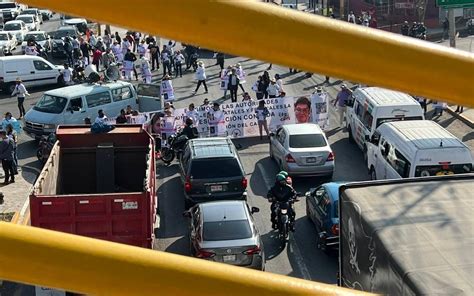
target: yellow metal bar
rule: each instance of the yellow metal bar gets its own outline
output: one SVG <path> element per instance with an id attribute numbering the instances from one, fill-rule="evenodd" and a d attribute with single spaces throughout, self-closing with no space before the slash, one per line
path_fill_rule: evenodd
<path id="1" fill-rule="evenodd" d="M 234 295 L 365 295 L 369 294 L 324 284 L 262 272 L 156 251 L 37 228 L 16 225 L 0 221 L 0 279 L 52 287 L 94 295 L 191 295 L 195 296 Z"/>
<path id="2" fill-rule="evenodd" d="M 473 106 L 474 82 L 472 71 L 474 67 L 474 55 L 427 42 L 323 17 L 286 9 L 273 5 L 247 0 L 180 0 L 176 1 L 164 0 L 134 0 L 132 9 L 127 1 L 103 0 L 82 0 L 78 5 L 72 5 L 70 1 L 44 0 L 24 0 L 25 3 L 40 7 L 46 7 L 55 11 L 82 16 L 105 23 L 109 23 L 182 41 L 225 52 L 286 65 L 316 73 L 321 73 L 367 84 L 381 86 L 427 97 Z"/>

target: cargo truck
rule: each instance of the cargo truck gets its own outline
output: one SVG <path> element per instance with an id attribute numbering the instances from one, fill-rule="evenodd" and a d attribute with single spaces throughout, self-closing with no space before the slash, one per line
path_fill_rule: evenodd
<path id="1" fill-rule="evenodd" d="M 388 295 L 474 295 L 474 255 L 474 219 L 473 210 L 474 174 L 452 176 L 356 183 L 340 186 L 340 252 L 339 285 L 360 290 Z"/>
<path id="2" fill-rule="evenodd" d="M 118 126 L 108 133 L 92 134 L 88 126 L 58 126 L 57 131 L 57 140 L 47 161 L 30 194 L 31 225 L 38 227 L 147 248 L 152 248 L 154 237 L 154 226 L 157 221 L 157 200 L 155 192 L 155 172 L 154 139 L 139 125 Z"/>

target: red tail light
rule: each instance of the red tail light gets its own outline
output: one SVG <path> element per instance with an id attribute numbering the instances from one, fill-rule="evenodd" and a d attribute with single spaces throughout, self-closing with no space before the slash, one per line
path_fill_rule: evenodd
<path id="1" fill-rule="evenodd" d="M 186 177 L 186 182 L 185 180 L 184 186 L 185 192 L 190 192 L 192 188 L 191 181 L 190 183 L 190 178 L 188 177 Z"/>
<path id="2" fill-rule="evenodd" d="M 261 248 L 259 246 L 255 246 L 251 248 L 250 248 L 243 252 L 243 254 L 249 255 L 258 254 L 261 252 Z"/>
<path id="3" fill-rule="evenodd" d="M 200 249 L 198 249 L 196 255 L 197 258 L 211 258 L 215 256 L 215 253 L 213 252 L 207 251 Z"/>
<path id="4" fill-rule="evenodd" d="M 243 176 L 241 183 L 243 188 L 246 189 L 248 185 L 248 180 L 244 177 Z"/>
<path id="5" fill-rule="evenodd" d="M 334 161 L 335 157 L 334 153 L 332 152 L 330 152 L 328 156 L 326 161 Z"/>
<path id="6" fill-rule="evenodd" d="M 296 162 L 294 158 L 293 158 L 291 154 L 286 155 L 286 159 L 285 157 L 287 163 L 294 163 Z"/>
<path id="7" fill-rule="evenodd" d="M 338 224 L 334 224 L 331 228 L 331 231 L 333 235 L 339 235 L 339 226 Z"/>

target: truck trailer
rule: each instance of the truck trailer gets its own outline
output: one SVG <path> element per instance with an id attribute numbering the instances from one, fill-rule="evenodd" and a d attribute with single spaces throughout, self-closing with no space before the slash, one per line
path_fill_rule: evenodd
<path id="1" fill-rule="evenodd" d="M 157 221 L 157 201 L 155 187 L 156 179 L 155 175 L 154 140 L 140 125 L 120 125 L 108 133 L 92 134 L 88 126 L 59 126 L 56 131 L 57 141 L 53 147 L 50 155 L 30 194 L 30 210 L 32 226 L 147 248 L 152 248 L 154 239 L 154 226 Z"/>
<path id="2" fill-rule="evenodd" d="M 474 295 L 474 221 L 473 208 L 474 186 L 474 174 L 451 176 L 379 181 L 347 184 L 340 187 L 340 220 L 339 285 L 359 290 L 390 295 Z"/>

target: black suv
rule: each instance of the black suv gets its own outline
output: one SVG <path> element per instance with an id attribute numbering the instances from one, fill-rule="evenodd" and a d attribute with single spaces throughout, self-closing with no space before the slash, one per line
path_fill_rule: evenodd
<path id="1" fill-rule="evenodd" d="M 184 185 L 185 197 L 185 205 L 186 209 L 197 203 L 202 202 L 220 200 L 246 200 L 247 195 L 246 193 L 247 181 L 243 167 L 235 146 L 229 138 L 201 138 L 188 141 L 183 155 L 180 159 L 180 169 L 181 179 Z"/>

